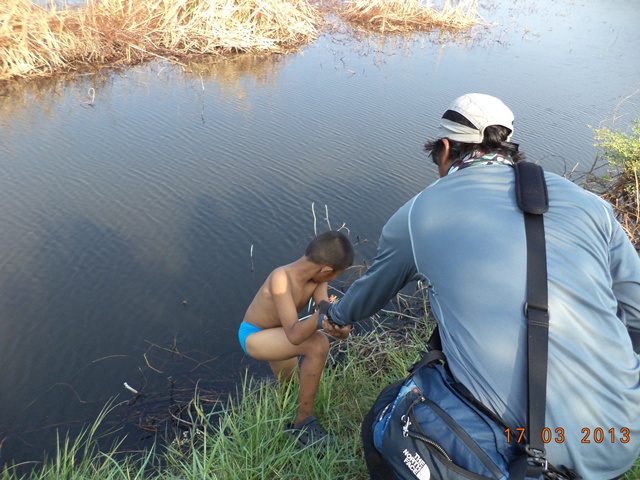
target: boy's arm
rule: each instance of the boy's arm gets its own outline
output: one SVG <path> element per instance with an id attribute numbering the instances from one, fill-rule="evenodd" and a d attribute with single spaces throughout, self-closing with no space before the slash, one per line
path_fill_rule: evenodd
<path id="1" fill-rule="evenodd" d="M 278 270 L 272 275 L 269 287 L 277 313 L 282 326 L 289 341 L 295 345 L 299 345 L 313 335 L 317 329 L 318 312 L 316 312 L 308 318 L 298 322 L 298 312 L 292 294 L 291 288 L 288 277 L 284 271 Z"/>
<path id="2" fill-rule="evenodd" d="M 316 307 L 318 306 L 321 301 L 328 301 L 328 282 L 324 282 L 318 284 L 314 291 L 312 296 Z"/>

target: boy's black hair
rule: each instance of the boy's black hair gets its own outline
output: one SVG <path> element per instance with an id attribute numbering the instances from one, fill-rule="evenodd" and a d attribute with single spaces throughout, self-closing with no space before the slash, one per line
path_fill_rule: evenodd
<path id="1" fill-rule="evenodd" d="M 484 132 L 484 140 L 481 144 L 471 143 L 465 143 L 449 140 L 450 148 L 450 160 L 455 161 L 476 150 L 480 150 L 487 153 L 499 153 L 510 156 L 515 163 L 525 159 L 525 154 L 518 151 L 518 145 L 507 141 L 507 139 L 511 133 L 511 130 L 505 127 L 497 125 L 487 126 Z M 432 158 L 433 162 L 437 165 L 440 158 L 444 150 L 444 145 L 441 138 L 437 140 L 426 143 L 424 149 Z"/>
<path id="2" fill-rule="evenodd" d="M 336 271 L 340 271 L 344 270 L 353 264 L 354 258 L 354 250 L 352 244 L 345 235 L 338 231 L 328 231 L 317 236 L 310 242 L 305 251 L 305 256 L 311 261 L 317 264 L 330 266 Z"/>

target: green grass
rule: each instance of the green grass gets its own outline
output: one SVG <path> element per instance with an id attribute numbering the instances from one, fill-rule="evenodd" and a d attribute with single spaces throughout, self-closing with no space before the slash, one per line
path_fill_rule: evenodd
<path id="1" fill-rule="evenodd" d="M 629 126 L 628 131 L 618 128 L 602 127 L 594 130 L 596 145 L 600 152 L 598 159 L 606 162 L 607 168 L 607 174 L 592 174 L 587 177 L 586 187 L 598 194 L 612 206 L 618 220 L 624 228 L 636 249 L 640 249 L 640 119 L 635 119 Z"/>
<path id="2" fill-rule="evenodd" d="M 315 413 L 324 428 L 337 437 L 338 441 L 327 449 L 299 448 L 284 434 L 285 424 L 295 419 L 298 386 L 296 381 L 280 387 L 274 380 L 246 378 L 240 388 L 241 401 L 229 400 L 211 410 L 209 403 L 194 399 L 190 422 L 192 426 L 190 433 L 160 450 L 125 456 L 118 452 L 119 442 L 103 451 L 97 445 L 106 443 L 107 439 L 98 435 L 101 424 L 110 411 L 106 407 L 95 423 L 73 441 L 66 439 L 59 442 L 57 455 L 21 477 L 15 467 L 6 467 L 0 475 L 1 480 L 30 479 L 140 479 L 145 478 L 168 479 L 300 479 L 302 471 L 304 478 L 358 479 L 368 478 L 361 449 L 360 423 L 380 390 L 389 382 L 406 374 L 406 368 L 418 358 L 423 341 L 416 332 L 426 330 L 422 328 L 396 334 L 376 332 L 363 336 L 352 336 L 348 341 L 334 343 L 316 399 Z"/>
<path id="3" fill-rule="evenodd" d="M 297 391 L 296 382 L 281 387 L 272 381 L 245 379 L 242 389 L 242 401 L 225 405 L 222 414 L 208 415 L 199 409 L 195 423 L 200 426 L 202 433 L 186 446 L 173 446 L 166 457 L 167 464 L 158 478 L 192 478 L 207 479 L 230 478 L 257 479 L 299 479 L 304 471 L 304 478 L 361 479 L 368 478 L 360 444 L 360 423 L 380 390 L 391 380 L 406 374 L 406 367 L 418 358 L 422 340 L 416 335 L 411 336 L 407 345 L 407 338 L 374 333 L 363 337 L 354 337 L 347 342 L 335 343 L 317 395 L 315 413 L 322 425 L 339 440 L 333 445 L 322 451 L 314 448 L 300 449 L 284 434 L 285 424 L 295 418 Z"/>
<path id="4" fill-rule="evenodd" d="M 95 422 L 86 428 L 73 440 L 67 437 L 58 439 L 55 456 L 46 460 L 41 466 L 34 467 L 29 474 L 19 474 L 17 470 L 24 471 L 27 465 L 23 464 L 8 466 L 3 466 L 0 476 L 0 480 L 29 479 L 71 480 L 80 479 L 99 479 L 103 480 L 135 478 L 145 478 L 147 472 L 151 471 L 150 465 L 156 460 L 153 450 L 142 456 L 123 457 L 117 454 L 122 440 L 110 440 L 114 443 L 108 448 L 102 451 L 99 445 L 113 437 L 108 433 L 99 433 L 104 420 L 112 409 L 112 405 L 108 404 L 101 412 Z"/>

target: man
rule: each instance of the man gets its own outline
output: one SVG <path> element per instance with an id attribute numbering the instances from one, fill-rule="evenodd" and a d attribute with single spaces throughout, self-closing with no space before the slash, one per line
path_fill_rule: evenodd
<path id="1" fill-rule="evenodd" d="M 526 248 L 523 215 L 516 202 L 513 164 L 524 157 L 511 140 L 514 116 L 507 106 L 495 97 L 473 93 L 458 97 L 441 118 L 438 139 L 424 146 L 437 166 L 440 178 L 421 192 L 394 214 L 383 229 L 376 258 L 368 272 L 351 286 L 342 300 L 328 310 L 328 317 L 338 325 L 349 325 L 375 313 L 409 282 L 420 280 L 428 286 L 431 309 L 439 327 L 442 344 L 452 374 L 470 390 L 474 396 L 515 428 L 526 428 L 526 320 L 523 306 L 526 295 Z M 576 470 L 585 480 L 614 479 L 630 469 L 640 452 L 640 361 L 636 353 L 640 350 L 640 259 L 607 203 L 564 178 L 546 172 L 550 208 L 544 217 L 547 254 L 550 322 L 546 412 L 547 460 L 552 464 Z"/>

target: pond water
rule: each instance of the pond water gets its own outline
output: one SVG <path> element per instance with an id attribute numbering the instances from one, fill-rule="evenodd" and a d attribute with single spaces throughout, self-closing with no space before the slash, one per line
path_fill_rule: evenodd
<path id="1" fill-rule="evenodd" d="M 76 431 L 85 422 L 91 422 L 111 398 L 117 405 L 109 417 L 137 442 L 160 428 L 172 402 L 188 401 L 197 389 L 223 392 L 242 380 L 246 368 L 253 374 L 266 374 L 265 368 L 243 355 L 236 338 L 237 327 L 252 296 L 271 269 L 298 258 L 315 232 L 346 225 L 356 246 L 356 263 L 370 262 L 382 226 L 395 210 L 436 178 L 436 170 L 421 150 L 425 141 L 435 135 L 439 117 L 454 97 L 471 91 L 499 95 L 516 113 L 515 139 L 529 158 L 557 173 L 588 170 L 597 156 L 591 127 L 614 119 L 621 128 L 640 115 L 639 96 L 631 95 L 640 88 L 640 13 L 636 0 L 519 0 L 481 3 L 482 18 L 493 24 L 440 43 L 437 34 L 387 38 L 353 37 L 339 30 L 288 56 L 244 57 L 215 64 L 180 67 L 158 62 L 125 70 L 65 80 L 36 81 L 0 92 L 0 394 L 0 462 L 38 460 L 55 445 L 56 432 Z M 144 393 L 132 406 L 125 383 Z"/>

